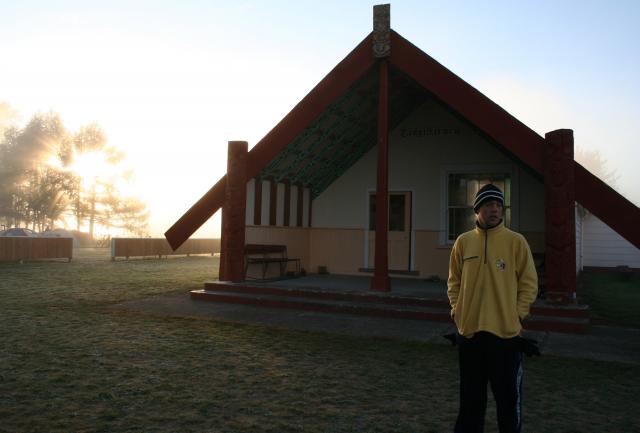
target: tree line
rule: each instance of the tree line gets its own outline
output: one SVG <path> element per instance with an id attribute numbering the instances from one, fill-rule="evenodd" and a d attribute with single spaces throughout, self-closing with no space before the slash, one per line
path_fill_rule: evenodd
<path id="1" fill-rule="evenodd" d="M 104 131 L 96 124 L 83 125 L 77 132 L 68 131 L 57 113 L 35 114 L 24 127 L 9 126 L 4 128 L 0 148 L 0 224 L 10 227 L 26 227 L 36 231 L 44 231 L 61 225 L 74 227 L 78 232 L 85 227 L 92 240 L 97 226 L 118 230 L 137 236 L 144 236 L 147 232 L 149 215 L 144 202 L 123 192 L 133 171 L 121 168 L 125 153 L 108 144 Z"/>

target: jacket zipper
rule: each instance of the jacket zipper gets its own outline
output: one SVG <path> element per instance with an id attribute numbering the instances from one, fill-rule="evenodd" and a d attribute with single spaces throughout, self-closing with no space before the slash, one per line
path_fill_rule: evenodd
<path id="1" fill-rule="evenodd" d="M 485 240 L 484 257 L 484 264 L 487 264 L 487 245 L 488 235 L 488 231 L 489 230 L 485 229 Z"/>

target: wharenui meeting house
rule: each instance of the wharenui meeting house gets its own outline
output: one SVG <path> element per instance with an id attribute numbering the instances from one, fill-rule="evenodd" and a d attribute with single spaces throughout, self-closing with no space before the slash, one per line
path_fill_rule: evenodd
<path id="1" fill-rule="evenodd" d="M 237 282 L 265 277 L 304 270 L 306 274 L 355 275 L 367 280 L 368 294 L 393 293 L 396 279 L 446 280 L 451 247 L 458 235 L 472 228 L 475 220 L 472 204 L 476 191 L 490 181 L 505 191 L 505 224 L 526 237 L 537 260 L 543 261 L 546 302 L 568 304 L 576 301 L 576 203 L 581 205 L 633 245 L 640 248 L 640 213 L 637 207 L 574 160 L 574 138 L 572 129 L 558 129 L 541 136 L 389 27 L 389 5 L 374 6 L 374 28 L 331 72 L 249 151 L 246 141 L 228 142 L 228 172 L 164 234 L 172 247 L 177 248 L 217 211 L 222 209 L 220 281 Z M 285 252 L 287 263 L 278 262 Z"/>

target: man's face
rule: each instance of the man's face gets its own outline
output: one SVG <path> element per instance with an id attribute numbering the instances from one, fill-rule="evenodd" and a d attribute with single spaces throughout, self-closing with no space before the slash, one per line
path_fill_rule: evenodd
<path id="1" fill-rule="evenodd" d="M 495 226 L 499 223 L 502 218 L 503 214 L 503 206 L 501 202 L 497 200 L 491 200 L 484 202 L 478 211 L 477 217 L 478 223 L 482 228 L 490 228 Z"/>

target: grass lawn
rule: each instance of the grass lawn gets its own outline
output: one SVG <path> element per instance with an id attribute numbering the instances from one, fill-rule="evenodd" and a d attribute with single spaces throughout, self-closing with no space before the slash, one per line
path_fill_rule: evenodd
<path id="1" fill-rule="evenodd" d="M 78 253 L 72 262 L 0 263 L 0 432 L 136 432 L 450 432 L 457 412 L 457 355 L 451 347 L 391 340 L 293 331 L 227 323 L 201 318 L 171 318 L 110 308 L 115 302 L 201 287 L 202 282 L 217 275 L 217 258 L 199 257 L 109 262 L 107 250 Z M 640 367 L 546 356 L 525 361 L 524 425 L 527 432 L 640 432 Z M 496 432 L 494 406 L 489 406 L 486 432 Z"/>
<path id="2" fill-rule="evenodd" d="M 640 328 L 640 274 L 636 273 L 624 280 L 618 272 L 591 272 L 581 275 L 581 283 L 587 297 L 587 301 L 590 307 L 594 323 L 610 324 Z"/>

